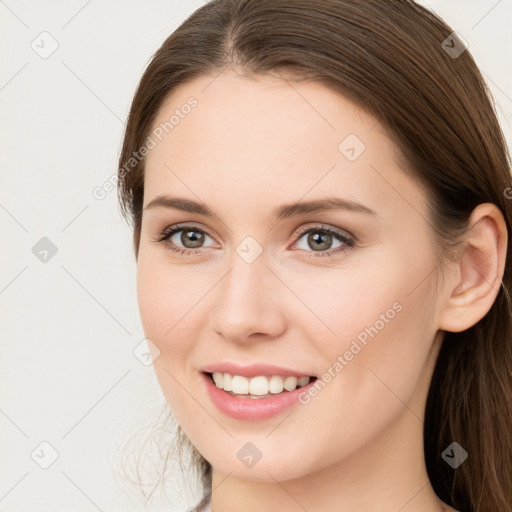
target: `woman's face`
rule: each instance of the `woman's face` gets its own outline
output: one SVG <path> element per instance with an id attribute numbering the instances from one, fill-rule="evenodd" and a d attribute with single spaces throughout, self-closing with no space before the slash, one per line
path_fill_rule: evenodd
<path id="1" fill-rule="evenodd" d="M 139 306 L 145 334 L 153 344 L 155 372 L 166 399 L 188 437 L 216 470 L 243 478 L 266 481 L 299 477 L 347 460 L 362 462 L 382 446 L 406 441 L 421 432 L 424 402 L 440 342 L 435 297 L 437 268 L 427 219 L 425 192 L 397 164 L 395 147 L 375 120 L 338 95 L 316 82 L 291 83 L 268 77 L 256 79 L 224 73 L 217 77 L 201 78 L 175 89 L 158 114 L 146 163 L 144 207 L 163 195 L 196 203 L 213 214 L 160 205 L 143 210 L 137 281 Z M 214 386 L 205 372 L 238 374 L 238 378 L 223 377 L 225 387 L 236 386 L 237 394 L 246 393 L 244 377 L 267 376 L 249 385 L 254 393 L 269 392 L 261 382 L 271 384 L 270 398 L 237 397 Z M 318 377 L 316 381 L 294 392 L 280 389 L 286 375 Z M 310 204 L 331 199 L 329 207 L 282 207 L 291 203 Z M 183 228 L 164 241 L 155 241 L 173 226 Z M 280 368 L 247 368 L 258 363 Z"/>

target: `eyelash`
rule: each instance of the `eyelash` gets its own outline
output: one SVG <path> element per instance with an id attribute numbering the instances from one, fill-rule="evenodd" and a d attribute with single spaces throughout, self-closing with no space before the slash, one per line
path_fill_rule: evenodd
<path id="1" fill-rule="evenodd" d="M 304 234 L 311 232 L 320 232 L 329 234 L 346 245 L 324 251 L 305 251 L 312 254 L 307 257 L 312 258 L 330 256 L 352 249 L 355 245 L 355 240 L 341 232 L 325 226 L 310 226 L 299 230 L 296 240 L 293 245 L 297 243 Z M 185 225 L 172 226 L 166 229 L 153 239 L 157 243 L 162 243 L 170 250 L 185 256 L 198 252 L 202 248 L 194 249 L 182 248 L 178 247 L 174 244 L 170 245 L 167 243 L 172 236 L 177 233 L 188 230 L 202 233 L 211 237 L 207 232 L 192 225 L 185 224 Z"/>

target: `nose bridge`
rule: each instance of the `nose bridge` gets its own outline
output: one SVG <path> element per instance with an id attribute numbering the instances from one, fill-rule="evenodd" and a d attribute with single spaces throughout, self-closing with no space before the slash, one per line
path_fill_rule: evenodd
<path id="1" fill-rule="evenodd" d="M 251 262 L 246 260 L 237 253 L 232 256 L 231 263 L 231 270 L 226 278 L 226 282 L 224 286 L 223 294 L 227 300 L 245 304 L 253 306 L 262 299 L 262 295 L 264 295 L 264 283 L 268 279 L 270 272 L 266 265 L 266 260 L 263 256 L 259 256 L 256 260 Z"/>
<path id="2" fill-rule="evenodd" d="M 263 252 L 253 260 L 243 243 L 237 249 L 230 261 L 230 269 L 220 284 L 216 295 L 215 322 L 217 331 L 227 338 L 239 341 L 243 341 L 253 333 L 265 334 L 272 337 L 277 335 L 283 327 L 284 321 L 280 308 L 276 306 L 277 302 L 274 290 L 277 285 L 276 278 L 267 266 L 267 260 Z"/>

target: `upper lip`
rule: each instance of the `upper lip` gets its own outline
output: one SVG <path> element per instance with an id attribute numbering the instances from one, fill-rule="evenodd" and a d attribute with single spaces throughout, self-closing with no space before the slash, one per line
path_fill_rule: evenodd
<path id="1" fill-rule="evenodd" d="M 248 365 L 241 365 L 233 362 L 229 362 L 212 363 L 201 368 L 201 371 L 208 373 L 220 372 L 243 376 L 250 378 L 258 376 L 272 376 L 276 375 L 281 376 L 294 376 L 298 377 L 307 376 L 313 376 L 313 375 L 299 370 L 261 363 L 257 363 Z"/>

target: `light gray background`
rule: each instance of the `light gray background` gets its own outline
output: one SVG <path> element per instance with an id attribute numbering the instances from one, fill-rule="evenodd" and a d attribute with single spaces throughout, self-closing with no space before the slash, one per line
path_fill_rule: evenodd
<path id="1" fill-rule="evenodd" d="M 116 446 L 132 432 L 137 422 L 158 409 L 164 401 L 151 366 L 144 366 L 132 353 L 144 338 L 136 297 L 136 265 L 131 250 L 131 233 L 118 211 L 115 189 L 102 200 L 95 199 L 91 191 L 115 175 L 124 124 L 136 85 L 151 55 L 176 26 L 204 2 L 177 0 L 46 1 L 0 0 L 0 101 L 2 112 L 0 127 L 0 224 L 1 228 L 0 273 L 0 433 L 0 512 L 55 512 L 134 511 L 144 508 L 116 475 Z M 488 80 L 498 105 L 498 112 L 510 146 L 512 139 L 512 53 L 511 48 L 512 0 L 432 0 L 423 4 L 433 7 L 463 37 Z M 43 264 L 31 249 L 45 236 L 57 247 L 57 253 Z M 58 44 L 58 50 L 45 60 L 30 45 L 42 45 L 40 37 L 45 37 L 45 49 L 51 48 L 49 36 L 38 36 L 46 30 Z M 167 506 L 155 504 L 151 510 L 184 510 L 196 500 L 189 495 Z M 52 449 L 41 442 L 48 442 L 59 456 L 47 470 L 40 467 L 51 460 Z"/>

